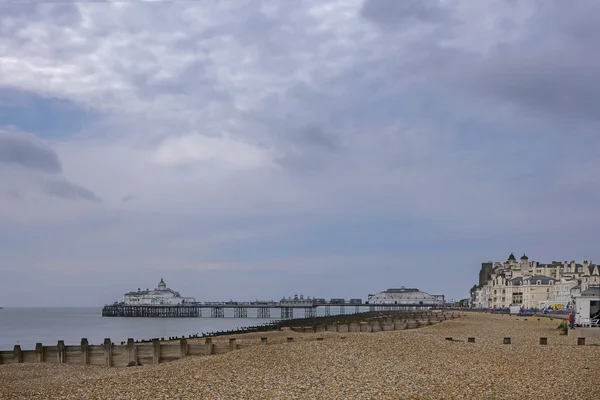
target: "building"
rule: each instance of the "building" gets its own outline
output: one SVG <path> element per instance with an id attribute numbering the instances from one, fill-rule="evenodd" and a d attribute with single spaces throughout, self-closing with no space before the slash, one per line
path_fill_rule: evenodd
<path id="1" fill-rule="evenodd" d="M 582 294 L 575 299 L 576 304 L 575 323 L 579 325 L 583 323 L 583 319 L 590 319 L 598 316 L 600 312 L 600 286 L 592 286 L 587 289 L 581 293 Z"/>
<path id="2" fill-rule="evenodd" d="M 506 262 L 487 262 L 482 264 L 479 274 L 479 284 L 474 286 L 471 290 L 471 303 L 473 308 L 485 308 L 498 309 L 518 305 L 526 309 L 543 309 L 547 308 L 558 309 L 572 308 L 574 304 L 574 299 L 590 287 L 600 286 L 600 276 L 598 266 L 586 260 L 581 264 L 574 261 L 565 262 L 554 261 L 548 264 L 532 261 L 524 254 L 518 261 L 512 252 Z"/>
<path id="3" fill-rule="evenodd" d="M 406 307 L 408 309 L 419 309 L 437 307 L 442 307 L 444 304 L 444 295 L 432 295 L 414 288 L 408 288 L 402 287 L 398 289 L 391 289 L 375 294 L 369 294 L 367 304 L 372 305 L 398 305 Z"/>
<path id="4" fill-rule="evenodd" d="M 309 295 L 306 299 L 303 294 L 299 296 L 296 294 L 293 298 L 289 297 L 287 299 L 284 297 L 281 299 L 279 304 L 283 306 L 288 306 L 295 307 L 304 306 L 309 307 L 314 305 L 314 300 L 310 298 L 310 296 Z"/>
<path id="5" fill-rule="evenodd" d="M 144 290 L 139 289 L 135 291 L 124 294 L 124 303 L 127 305 L 179 305 L 189 303 L 194 303 L 197 301 L 192 297 L 182 297 L 180 293 L 168 288 L 162 277 L 157 288 L 153 290 L 148 289 Z"/>

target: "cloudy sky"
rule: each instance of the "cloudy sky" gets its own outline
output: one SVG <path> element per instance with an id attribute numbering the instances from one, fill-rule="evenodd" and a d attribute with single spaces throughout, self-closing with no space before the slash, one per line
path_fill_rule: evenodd
<path id="1" fill-rule="evenodd" d="M 598 48 L 600 2 L 591 0 L 378 0 L 302 1 L 214 0 L 34 1 L 0 0 L 0 306 L 99 305 L 115 301 L 130 289 L 154 287 L 162 276 L 171 287 L 202 300 L 278 299 L 295 293 L 323 297 L 363 297 L 389 287 L 407 286 L 460 299 L 475 282 L 481 262 L 505 260 L 511 251 L 544 262 L 555 260 L 600 261 L 598 239 L 600 187 L 600 54 Z"/>

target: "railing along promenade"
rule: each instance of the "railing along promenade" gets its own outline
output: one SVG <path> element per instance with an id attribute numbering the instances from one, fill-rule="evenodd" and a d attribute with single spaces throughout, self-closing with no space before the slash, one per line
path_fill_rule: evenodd
<path id="1" fill-rule="evenodd" d="M 166 341 L 156 338 L 149 341 L 136 341 L 132 338 L 117 346 L 107 337 L 101 345 L 91 345 L 85 337 L 79 345 L 65 345 L 64 341 L 60 341 L 54 346 L 47 346 L 37 343 L 34 350 L 23 350 L 20 345 L 15 345 L 12 351 L 0 351 L 0 364 L 37 363 L 48 363 L 116 366 L 128 366 L 163 363 L 190 356 L 203 356 L 220 354 L 257 345 L 268 345 L 268 336 L 252 339 L 244 338 L 244 343 L 239 343 L 231 336 L 244 333 L 276 331 L 288 328 L 295 332 L 337 332 L 341 333 L 370 332 L 413 329 L 455 318 L 455 314 L 427 311 L 383 311 L 354 314 L 305 318 L 301 319 L 277 321 L 269 324 L 236 330 L 207 333 L 197 338 L 182 338 Z M 225 335 L 230 337 L 226 343 L 214 343 L 213 339 Z M 287 343 L 294 342 L 293 336 L 288 336 Z M 204 343 L 196 343 L 198 339 L 204 339 Z M 323 340 L 318 336 L 315 340 Z"/>

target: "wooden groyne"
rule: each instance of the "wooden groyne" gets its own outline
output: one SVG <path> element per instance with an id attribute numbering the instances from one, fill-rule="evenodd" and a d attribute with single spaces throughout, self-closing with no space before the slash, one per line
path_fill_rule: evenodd
<path id="1" fill-rule="evenodd" d="M 114 367 L 144 364 L 154 364 L 167 362 L 190 356 L 205 356 L 224 353 L 257 345 L 268 345 L 268 338 L 245 339 L 243 343 L 238 343 L 235 338 L 230 338 L 226 345 L 213 343 L 213 337 L 218 336 L 278 330 L 289 327 L 297 333 L 322 332 L 370 332 L 411 329 L 436 323 L 457 317 L 453 314 L 449 315 L 436 312 L 408 313 L 404 312 L 372 312 L 359 314 L 330 317 L 320 317 L 291 321 L 281 321 L 257 327 L 244 328 L 237 330 L 210 333 L 203 336 L 205 344 L 191 343 L 185 337 L 175 341 L 164 342 L 157 338 L 147 341 L 137 342 L 132 338 L 120 345 L 116 345 L 107 337 L 101 345 L 90 345 L 85 337 L 79 345 L 65 345 L 64 341 L 58 341 L 57 345 L 47 347 L 38 342 L 34 350 L 22 350 L 19 345 L 15 345 L 12 351 L 0 351 L 0 364 L 43 363 L 97 365 Z"/>

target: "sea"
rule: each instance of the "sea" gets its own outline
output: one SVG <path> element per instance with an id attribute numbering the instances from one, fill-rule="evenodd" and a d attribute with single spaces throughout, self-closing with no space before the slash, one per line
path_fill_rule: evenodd
<path id="1" fill-rule="evenodd" d="M 82 308 L 12 308 L 6 307 L 0 310 L 0 351 L 11 350 L 18 344 L 22 350 L 34 350 L 37 342 L 47 346 L 55 345 L 61 339 L 67 345 L 79 345 L 82 338 L 87 338 L 89 343 L 95 345 L 102 344 L 105 338 L 110 338 L 113 343 L 119 343 L 130 338 L 137 340 L 157 338 L 179 337 L 251 326 L 263 324 L 274 321 L 273 319 L 241 318 L 143 318 L 101 317 L 102 307 Z"/>

